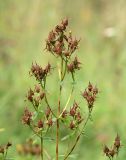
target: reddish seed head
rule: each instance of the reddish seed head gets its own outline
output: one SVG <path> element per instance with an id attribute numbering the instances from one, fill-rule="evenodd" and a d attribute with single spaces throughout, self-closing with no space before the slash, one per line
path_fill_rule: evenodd
<path id="1" fill-rule="evenodd" d="M 54 41 L 56 36 L 54 31 L 53 30 L 49 33 L 48 40 L 48 41 L 53 42 Z"/>
<path id="2" fill-rule="evenodd" d="M 98 88 L 96 87 L 93 88 L 93 93 L 94 95 L 98 94 Z"/>
<path id="3" fill-rule="evenodd" d="M 0 153 L 4 154 L 5 150 L 4 147 L 0 146 Z"/>
<path id="4" fill-rule="evenodd" d="M 94 103 L 96 100 L 98 92 L 98 89 L 95 87 L 89 82 L 88 86 L 82 94 L 82 95 L 86 100 L 87 101 L 89 110 L 90 110 L 90 112 L 93 107 Z"/>
<path id="5" fill-rule="evenodd" d="M 38 124 L 38 128 L 43 128 L 43 124 L 44 125 L 41 119 L 40 121 L 39 119 Z"/>
<path id="6" fill-rule="evenodd" d="M 63 20 L 62 23 L 64 26 L 68 26 L 68 19 L 67 18 Z"/>
<path id="7" fill-rule="evenodd" d="M 11 145 L 12 147 L 12 143 L 10 142 L 8 142 L 6 146 L 6 149 L 8 149 Z"/>
<path id="8" fill-rule="evenodd" d="M 48 64 L 45 68 L 44 71 L 47 75 L 50 71 L 51 69 L 51 66 L 49 62 Z"/>
<path id="9" fill-rule="evenodd" d="M 116 153 L 117 152 L 113 149 L 109 151 L 109 155 L 113 158 Z"/>
<path id="10" fill-rule="evenodd" d="M 53 124 L 52 118 L 48 119 L 48 122 L 47 123 L 50 128 Z"/>
<path id="11" fill-rule="evenodd" d="M 27 96 L 27 98 L 31 103 L 33 100 L 34 93 L 32 89 L 30 88 L 28 91 Z"/>
<path id="12" fill-rule="evenodd" d="M 73 107 L 75 110 L 76 111 L 79 107 L 79 105 L 74 101 Z"/>
<path id="13" fill-rule="evenodd" d="M 107 156 L 109 156 L 109 151 L 110 151 L 108 147 L 105 145 L 103 151 L 106 155 Z"/>
<path id="14" fill-rule="evenodd" d="M 91 83 L 89 81 L 88 90 L 91 92 L 92 91 L 93 87 Z"/>
<path id="15" fill-rule="evenodd" d="M 31 112 L 26 108 L 24 112 L 24 114 L 22 118 L 22 122 L 25 124 L 30 125 L 32 118 L 33 113 Z"/>
<path id="16" fill-rule="evenodd" d="M 81 116 L 80 112 L 78 112 L 75 117 L 76 117 L 77 122 L 79 125 L 82 121 L 83 120 Z"/>
<path id="17" fill-rule="evenodd" d="M 35 85 L 35 92 L 38 93 L 40 92 L 40 85 Z"/>
<path id="18" fill-rule="evenodd" d="M 70 125 L 69 126 L 71 130 L 72 128 L 72 131 L 75 127 L 75 125 L 74 121 L 71 121 Z"/>
<path id="19" fill-rule="evenodd" d="M 68 113 L 66 110 L 62 113 L 62 118 L 66 118 L 66 117 Z"/>
<path id="20" fill-rule="evenodd" d="M 47 120 L 49 118 L 51 111 L 49 107 L 48 106 L 45 113 Z"/>
<path id="21" fill-rule="evenodd" d="M 118 133 L 115 139 L 114 145 L 117 149 L 117 151 L 120 147 L 121 146 L 119 134 L 118 136 Z"/>
<path id="22" fill-rule="evenodd" d="M 42 100 L 44 98 L 45 94 L 46 93 L 42 92 L 40 94 L 40 99 Z"/>
<path id="23" fill-rule="evenodd" d="M 35 106 L 38 107 L 40 103 L 40 97 L 38 96 L 39 97 L 35 97 L 34 100 Z"/>
<path id="24" fill-rule="evenodd" d="M 88 92 L 85 90 L 82 94 L 82 95 L 86 100 L 88 96 Z"/>
<path id="25" fill-rule="evenodd" d="M 75 108 L 72 107 L 70 110 L 70 114 L 73 118 L 75 116 L 76 112 Z"/>

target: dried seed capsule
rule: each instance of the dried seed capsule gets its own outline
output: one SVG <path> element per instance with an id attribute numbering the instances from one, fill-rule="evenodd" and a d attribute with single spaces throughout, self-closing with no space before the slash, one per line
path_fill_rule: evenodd
<path id="1" fill-rule="evenodd" d="M 72 128 L 72 131 L 75 127 L 75 125 L 74 121 L 71 121 L 70 125 L 69 126 L 71 130 Z"/>
<path id="2" fill-rule="evenodd" d="M 35 92 L 38 93 L 40 92 L 40 85 L 35 85 Z"/>
<path id="3" fill-rule="evenodd" d="M 45 94 L 46 93 L 42 92 L 40 94 L 40 99 L 42 100 L 44 98 Z"/>
<path id="4" fill-rule="evenodd" d="M 38 123 L 38 128 L 43 128 L 44 125 L 42 120 L 39 120 Z"/>

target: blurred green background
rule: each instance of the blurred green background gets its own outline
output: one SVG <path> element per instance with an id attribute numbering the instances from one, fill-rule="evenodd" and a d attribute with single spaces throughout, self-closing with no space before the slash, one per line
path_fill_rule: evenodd
<path id="1" fill-rule="evenodd" d="M 125 135 L 126 131 L 126 55 L 126 19 L 126 0 L 42 0 L 1 0 L 0 3 L 0 143 L 3 144 L 9 140 L 13 142 L 13 146 L 9 152 L 9 157 L 16 159 L 24 159 L 16 154 L 16 145 L 24 142 L 31 134 L 30 130 L 21 124 L 21 116 L 26 105 L 24 101 L 27 89 L 36 83 L 32 78 L 29 77 L 29 70 L 31 66 L 31 63 L 36 61 L 43 66 L 49 61 L 56 67 L 56 59 L 48 54 L 44 51 L 45 45 L 45 40 L 50 30 L 65 17 L 69 17 L 69 28 L 77 38 L 81 38 L 80 47 L 77 53 L 83 65 L 81 70 L 77 73 L 76 81 L 77 81 L 75 97 L 86 111 L 86 104 L 80 97 L 80 91 L 84 90 L 89 81 L 97 85 L 100 90 L 100 93 L 94 108 L 93 117 L 93 122 L 89 123 L 85 134 L 81 139 L 73 154 L 77 154 L 75 159 L 82 160 L 103 160 L 107 159 L 102 152 L 102 148 L 105 143 L 111 145 L 117 133 L 121 136 L 122 143 L 123 145 L 118 160 L 126 160 L 126 139 Z M 54 75 L 54 80 L 49 78 L 48 87 L 50 89 L 52 100 L 52 104 L 56 99 L 56 88 L 57 82 Z M 54 147 L 54 143 L 50 142 L 45 142 L 48 148 Z M 67 147 L 62 142 L 60 150 L 62 151 Z M 52 150 L 49 155 L 54 155 Z M 67 85 L 72 82 L 66 81 Z M 36 159 L 31 157 L 25 159 Z M 66 100 L 65 95 L 62 99 Z"/>

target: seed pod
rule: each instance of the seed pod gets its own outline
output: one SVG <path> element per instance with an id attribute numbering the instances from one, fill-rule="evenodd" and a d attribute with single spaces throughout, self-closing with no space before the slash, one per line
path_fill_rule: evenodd
<path id="1" fill-rule="evenodd" d="M 118 136 L 118 133 L 115 139 L 114 146 L 115 146 L 117 150 L 117 152 L 120 147 L 121 146 L 119 134 Z"/>
<path id="2" fill-rule="evenodd" d="M 40 92 L 40 85 L 35 85 L 35 92 L 38 93 Z"/>
<path id="3" fill-rule="evenodd" d="M 105 145 L 103 151 L 106 155 L 107 156 L 109 156 L 109 151 L 110 151 L 108 147 Z"/>
<path id="4" fill-rule="evenodd" d="M 0 146 L 0 153 L 4 154 L 5 150 L 4 147 Z"/>
<path id="5" fill-rule="evenodd" d="M 52 118 L 50 118 L 47 123 L 50 128 L 53 124 Z"/>
<path id="6" fill-rule="evenodd" d="M 12 147 L 12 143 L 10 142 L 9 141 L 6 145 L 6 149 L 8 149 L 11 145 Z"/>
<path id="7" fill-rule="evenodd" d="M 74 121 L 71 121 L 70 125 L 69 126 L 72 131 L 75 127 L 75 125 Z"/>
<path id="8" fill-rule="evenodd" d="M 88 90 L 91 92 L 92 91 L 93 87 L 91 83 L 89 81 Z"/>
<path id="9" fill-rule="evenodd" d="M 41 119 L 40 121 L 39 119 L 38 124 L 38 128 L 43 128 L 43 124 L 44 125 Z"/>
<path id="10" fill-rule="evenodd" d="M 64 112 L 63 110 L 62 117 L 62 118 L 66 118 L 67 114 L 67 113 L 66 109 Z"/>
<path id="11" fill-rule="evenodd" d="M 45 113 L 47 120 L 49 118 L 51 111 L 49 107 L 48 106 Z"/>
<path id="12" fill-rule="evenodd" d="M 45 94 L 46 93 L 42 92 L 40 94 L 40 99 L 42 100 L 44 98 Z"/>

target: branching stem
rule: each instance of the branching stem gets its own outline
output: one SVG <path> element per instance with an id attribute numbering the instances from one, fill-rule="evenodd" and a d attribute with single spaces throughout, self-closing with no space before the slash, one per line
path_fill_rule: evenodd
<path id="1" fill-rule="evenodd" d="M 84 130 L 87 124 L 90 119 L 91 114 L 90 111 L 86 120 L 82 129 L 76 139 L 75 142 L 70 150 L 66 155 L 64 159 L 65 160 L 66 160 L 73 151 L 75 148 L 80 138 L 83 133 Z"/>

